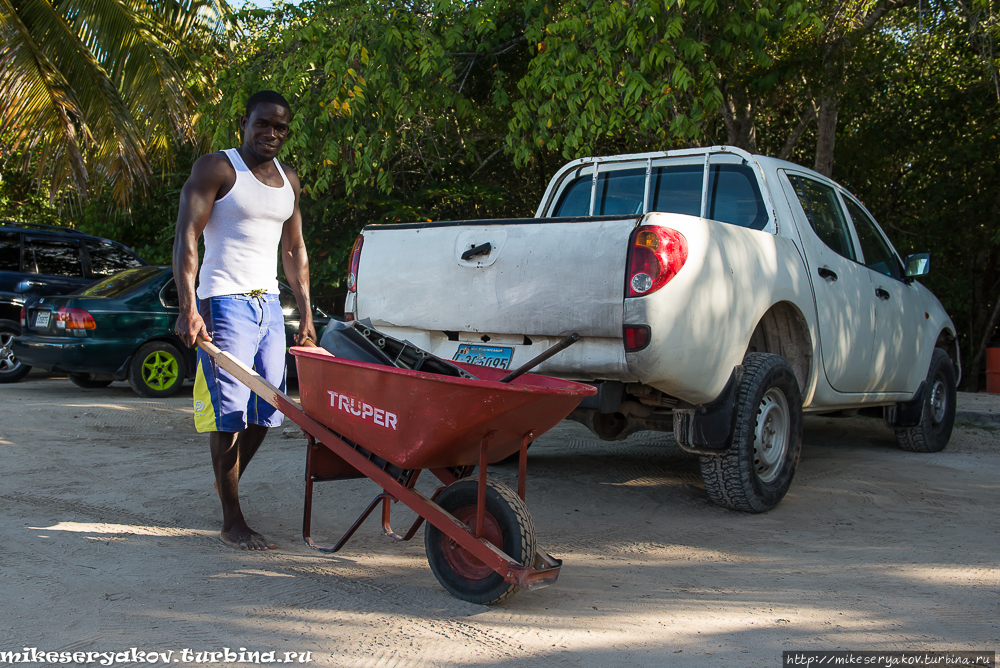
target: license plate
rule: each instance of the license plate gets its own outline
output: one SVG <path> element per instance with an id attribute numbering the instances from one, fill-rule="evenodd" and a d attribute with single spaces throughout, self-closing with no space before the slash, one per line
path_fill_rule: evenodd
<path id="1" fill-rule="evenodd" d="M 513 354 L 513 348 L 507 347 L 472 345 L 461 344 L 453 357 L 454 361 L 470 364 L 508 370 Z"/>
<path id="2" fill-rule="evenodd" d="M 37 312 L 35 324 L 35 328 L 44 328 L 48 327 L 50 319 L 50 312 L 46 311 Z"/>

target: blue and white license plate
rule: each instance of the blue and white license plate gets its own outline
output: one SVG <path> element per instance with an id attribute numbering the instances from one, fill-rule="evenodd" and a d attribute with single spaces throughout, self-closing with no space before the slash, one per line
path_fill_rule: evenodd
<path id="1" fill-rule="evenodd" d="M 34 326 L 36 328 L 44 328 L 48 327 L 50 318 L 50 311 L 39 311 L 36 316 L 36 320 Z"/>
<path id="2" fill-rule="evenodd" d="M 510 347 L 461 344 L 453 357 L 454 361 L 470 364 L 501 369 L 509 369 L 514 349 Z"/>

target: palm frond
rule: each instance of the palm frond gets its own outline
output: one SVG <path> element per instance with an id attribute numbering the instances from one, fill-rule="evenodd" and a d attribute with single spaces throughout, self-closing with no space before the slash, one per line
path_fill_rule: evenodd
<path id="1" fill-rule="evenodd" d="M 230 31 L 230 9 L 223 0 L 0 0 L 0 148 L 6 156 L 19 152 L 37 177 L 46 175 L 56 190 L 71 181 L 80 195 L 109 186 L 117 202 L 127 205 L 134 192 L 143 192 L 148 179 L 151 159 L 168 159 L 177 143 L 194 141 L 193 121 L 199 100 L 195 94 L 213 91 L 209 74 L 203 70 L 200 57 Z"/>

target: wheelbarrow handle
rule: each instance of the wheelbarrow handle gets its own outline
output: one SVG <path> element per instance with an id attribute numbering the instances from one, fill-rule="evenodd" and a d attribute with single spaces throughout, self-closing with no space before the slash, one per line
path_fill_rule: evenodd
<path id="1" fill-rule="evenodd" d="M 227 352 L 221 350 L 211 341 L 199 338 L 196 344 L 221 367 L 238 380 L 250 388 L 258 397 L 279 410 L 283 408 L 279 403 L 278 396 L 293 406 L 299 405 L 279 389 L 268 382 L 257 373 Z"/>
<path id="2" fill-rule="evenodd" d="M 565 349 L 581 339 L 578 333 L 573 333 L 563 339 L 558 343 L 532 359 L 514 371 L 500 379 L 500 383 L 508 383 Z"/>

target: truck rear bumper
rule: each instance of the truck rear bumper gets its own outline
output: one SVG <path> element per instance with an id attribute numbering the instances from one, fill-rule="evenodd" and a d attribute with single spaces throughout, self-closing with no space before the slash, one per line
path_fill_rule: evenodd
<path id="1" fill-rule="evenodd" d="M 515 369 L 561 341 L 568 332 L 555 336 L 492 334 L 465 332 L 439 332 L 392 326 L 373 320 L 373 324 L 378 330 L 395 337 L 407 341 L 444 359 L 453 360 L 461 347 L 478 346 L 509 349 L 511 357 L 504 368 Z M 577 343 L 538 366 L 531 372 L 572 380 L 588 381 L 601 379 L 634 382 L 639 380 L 628 370 L 622 339 L 618 338 L 584 337 Z"/>

